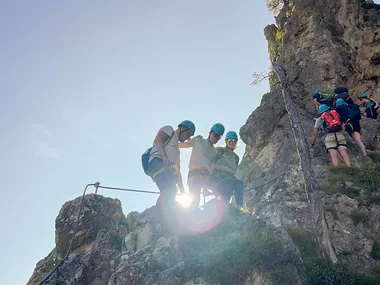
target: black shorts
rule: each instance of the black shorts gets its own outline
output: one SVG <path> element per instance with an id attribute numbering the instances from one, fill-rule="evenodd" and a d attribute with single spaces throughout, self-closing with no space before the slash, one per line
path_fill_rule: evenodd
<path id="1" fill-rule="evenodd" d="M 355 132 L 361 133 L 360 132 L 361 129 L 359 121 L 351 121 L 353 122 L 349 122 L 345 124 L 345 130 L 352 138 L 352 133 Z"/>
<path id="2" fill-rule="evenodd" d="M 378 114 L 377 110 L 371 107 L 371 108 L 366 109 L 366 114 L 368 118 L 378 119 L 377 118 Z"/>

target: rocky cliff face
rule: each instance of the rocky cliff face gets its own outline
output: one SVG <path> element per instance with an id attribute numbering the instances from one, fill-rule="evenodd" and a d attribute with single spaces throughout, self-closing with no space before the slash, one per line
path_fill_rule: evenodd
<path id="1" fill-rule="evenodd" d="M 270 92 L 264 95 L 261 104 L 249 117 L 239 134 L 247 146 L 238 174 L 246 185 L 245 200 L 251 213 L 244 214 L 231 207 L 225 207 L 214 201 L 201 211 L 188 215 L 182 211 L 163 214 L 153 207 L 142 213 L 131 213 L 125 218 L 118 200 L 88 194 L 84 201 L 84 209 L 71 250 L 64 261 L 71 239 L 80 205 L 80 198 L 67 202 L 62 208 L 56 220 L 56 246 L 49 255 L 38 263 L 28 285 L 38 284 L 55 265 L 60 263 L 59 272 L 55 272 L 49 280 L 49 284 L 107 285 L 136 284 L 188 285 L 235 284 L 254 285 L 265 284 L 379 284 L 380 276 L 380 167 L 377 153 L 380 149 L 380 123 L 363 117 L 363 140 L 372 157 L 363 157 L 352 140 L 347 138 L 349 151 L 354 168 L 326 168 L 331 162 L 320 137 L 311 152 L 300 151 L 283 97 L 281 87 L 276 75 L 270 77 Z M 304 136 L 311 138 L 316 113 L 312 103 L 311 92 L 316 89 L 346 86 L 354 98 L 364 91 L 380 102 L 380 11 L 357 0 L 294 0 L 276 16 L 276 24 L 265 28 L 270 57 L 285 69 L 291 92 L 291 98 L 297 110 Z M 312 173 L 319 185 L 312 198 L 308 191 L 301 157 L 312 162 Z M 325 242 L 331 244 L 333 267 L 324 261 L 319 253 Z M 320 224 L 324 225 L 321 239 L 315 236 Z M 316 204 L 321 206 L 320 216 L 314 217 Z M 368 276 L 362 278 L 355 273 L 364 273 Z"/>
<path id="2" fill-rule="evenodd" d="M 283 9 L 276 18 L 276 25 L 267 26 L 265 30 L 271 61 L 276 61 L 285 69 L 292 96 L 292 100 L 297 109 L 303 131 L 310 142 L 314 124 L 313 117 L 317 116 L 312 100 L 311 94 L 314 89 L 331 88 L 346 86 L 355 101 L 361 92 L 365 92 L 380 102 L 380 67 L 378 58 L 380 54 L 380 10 L 363 5 L 364 1 L 354 0 L 322 1 L 302 0 L 290 1 L 289 9 Z M 254 208 L 257 214 L 276 227 L 289 228 L 314 228 L 313 209 L 306 191 L 300 158 L 300 153 L 296 145 L 292 126 L 282 97 L 281 88 L 277 77 L 274 73 L 270 80 L 271 91 L 263 97 L 260 107 L 255 110 L 241 129 L 240 134 L 247 147 L 239 172 L 247 187 L 246 198 L 249 207 Z M 369 165 L 375 165 L 376 157 L 375 153 L 379 151 L 380 125 L 376 120 L 362 118 L 363 140 L 373 159 L 361 156 L 357 147 L 351 139 L 347 138 L 350 157 L 356 167 L 350 174 L 335 179 L 331 177 L 331 170 L 327 169 L 330 159 L 320 138 L 309 154 L 313 167 L 313 171 L 321 190 L 317 193 L 323 206 L 323 215 L 328 227 L 328 235 L 324 237 L 324 241 L 331 240 L 338 262 L 344 262 L 366 272 L 380 263 L 373 254 L 380 239 L 380 205 L 378 198 L 380 185 L 376 183 L 368 189 L 365 182 L 360 182 L 360 175 L 357 182 L 344 181 L 345 177 L 353 178 L 362 169 Z M 372 192 L 374 199 L 364 201 L 368 191 Z M 354 218 L 363 213 L 362 219 L 359 221 Z M 351 195 L 354 188 L 358 195 Z"/>
<path id="3" fill-rule="evenodd" d="M 80 209 L 81 197 L 66 203 L 62 208 L 56 220 L 56 246 L 49 255 L 38 263 L 28 285 L 38 284 L 59 263 L 58 270 L 43 284 L 110 285 L 134 284 L 169 285 L 180 285 L 243 284 L 247 285 L 266 284 L 273 284 L 284 276 L 279 272 L 286 272 L 288 280 L 296 284 L 300 284 L 304 274 L 301 266 L 301 258 L 287 233 L 281 229 L 270 227 L 256 217 L 244 213 L 219 201 L 213 200 L 204 206 L 203 210 L 191 214 L 179 208 L 174 208 L 169 212 L 161 213 L 155 205 L 142 213 L 130 212 L 126 218 L 122 213 L 120 201 L 92 194 L 84 197 L 84 210 L 79 221 L 77 234 L 73 240 L 72 249 L 65 258 L 77 221 L 77 216 Z M 278 259 L 272 257 L 276 254 L 287 257 Z M 271 273 L 274 269 L 278 270 L 277 275 Z"/>

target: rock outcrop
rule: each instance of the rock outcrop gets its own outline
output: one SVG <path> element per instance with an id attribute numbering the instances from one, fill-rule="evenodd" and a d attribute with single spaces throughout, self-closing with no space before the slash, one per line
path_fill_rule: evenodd
<path id="1" fill-rule="evenodd" d="M 142 213 L 132 212 L 126 217 L 122 214 L 120 201 L 92 194 L 85 196 L 83 213 L 79 222 L 78 232 L 67 259 L 62 261 L 68 248 L 76 223 L 76 217 L 79 211 L 81 198 L 68 202 L 63 206 L 56 220 L 56 246 L 49 255 L 38 263 L 28 285 L 38 284 L 59 262 L 58 270 L 47 281 L 54 284 L 98 285 L 102 284 L 115 285 L 127 284 L 176 285 L 184 284 L 191 285 L 202 284 L 206 285 L 217 284 L 273 284 L 282 277 L 281 270 L 289 274 L 288 279 L 298 284 L 304 278 L 301 257 L 286 231 L 267 226 L 258 218 L 241 212 L 232 206 L 228 206 L 217 200 L 212 200 L 199 211 L 189 213 L 179 208 L 173 208 L 170 213 L 160 213 L 156 205 Z M 277 254 L 287 257 L 278 259 L 272 257 Z M 274 274 L 274 267 L 278 273 Z"/>
<path id="2" fill-rule="evenodd" d="M 379 284 L 380 276 L 380 121 L 362 118 L 363 140 L 370 155 L 363 157 L 352 139 L 347 137 L 349 153 L 354 167 L 329 168 L 330 160 L 320 137 L 312 149 L 306 150 L 305 146 L 310 140 L 316 115 L 311 93 L 314 89 L 347 87 L 354 101 L 362 91 L 380 102 L 380 9 L 370 1 L 354 0 L 293 0 L 277 14 L 276 23 L 265 28 L 270 60 L 279 64 L 285 69 L 289 89 L 288 96 L 297 119 L 290 116 L 289 104 L 285 104 L 281 83 L 274 73 L 270 75 L 270 92 L 264 95 L 260 106 L 254 110 L 240 130 L 240 136 L 247 146 L 237 174 L 245 183 L 245 200 L 248 210 L 244 213 L 213 199 L 202 209 L 190 214 L 174 207 L 162 213 L 155 206 L 141 213 L 133 212 L 124 217 L 119 200 L 90 194 L 84 198 L 84 208 L 70 252 L 66 252 L 70 246 L 80 205 L 80 198 L 67 202 L 62 208 L 56 220 L 56 246 L 49 255 L 38 263 L 28 285 L 36 285 L 59 263 L 59 272 L 54 272 L 49 281 L 57 284 L 98 285 L 144 284 L 159 285 L 181 285 L 242 284 L 246 285 L 303 284 Z"/>
<path id="3" fill-rule="evenodd" d="M 281 87 L 277 75 L 273 73 L 270 79 L 270 93 L 264 95 L 260 106 L 250 116 L 240 131 L 241 137 L 247 145 L 243 161 L 239 169 L 239 175 L 245 182 L 247 190 L 245 197 L 249 207 L 269 223 L 280 228 L 292 227 L 312 229 L 321 218 L 327 222 L 328 234 L 320 242 L 321 249 L 330 238 L 338 260 L 332 262 L 346 262 L 351 266 L 364 272 L 379 265 L 379 261 L 373 258 L 373 245 L 380 240 L 380 232 L 378 226 L 380 218 L 377 214 L 380 208 L 378 201 L 364 205 L 360 202 L 354 201 L 336 189 L 334 194 L 334 185 L 330 185 L 331 191 L 323 189 L 318 192 L 325 214 L 315 221 L 315 206 L 310 200 L 305 185 L 306 179 L 301 162 L 301 155 L 307 155 L 297 148 L 294 130 L 284 103 Z M 380 102 L 380 65 L 376 59 L 380 53 L 380 10 L 363 6 L 364 1 L 349 0 L 329 1 L 295 0 L 290 2 L 288 9 L 283 8 L 276 18 L 276 25 L 266 26 L 265 31 L 271 61 L 276 61 L 285 69 L 292 99 L 300 119 L 300 127 L 310 143 L 314 122 L 312 118 L 318 116 L 313 105 L 311 93 L 314 89 L 347 87 L 355 101 L 361 92 L 365 92 Z M 315 178 L 322 187 L 329 178 L 329 171 L 326 167 L 331 161 L 324 147 L 322 139 L 318 139 L 316 146 L 310 150 L 310 157 Z M 363 141 L 374 158 L 379 151 L 380 122 L 372 119 L 362 118 Z M 354 166 L 359 167 L 375 163 L 370 158 L 362 156 L 352 139 L 347 137 L 349 153 Z M 362 212 L 368 213 L 368 217 L 363 224 L 354 224 L 350 216 L 359 207 Z M 372 191 L 377 192 L 380 186 L 375 184 Z M 346 213 L 331 215 L 326 209 L 336 213 Z M 351 200 L 349 204 L 340 202 L 347 199 Z"/>
<path id="4" fill-rule="evenodd" d="M 53 275 L 55 279 L 66 281 L 62 284 L 106 284 L 112 274 L 116 269 L 121 260 L 120 254 L 123 240 L 123 237 L 127 234 L 128 230 L 124 215 L 122 211 L 120 201 L 116 199 L 107 198 L 97 195 L 91 194 L 86 196 L 83 209 L 78 226 L 77 233 L 73 241 L 70 254 L 63 264 L 59 269 L 59 275 L 57 279 L 57 272 Z M 28 283 L 29 284 L 37 284 L 53 269 L 55 265 L 60 263 L 68 251 L 75 227 L 80 206 L 81 198 L 77 198 L 64 204 L 55 222 L 56 226 L 56 246 L 49 255 L 38 263 L 34 272 Z"/>

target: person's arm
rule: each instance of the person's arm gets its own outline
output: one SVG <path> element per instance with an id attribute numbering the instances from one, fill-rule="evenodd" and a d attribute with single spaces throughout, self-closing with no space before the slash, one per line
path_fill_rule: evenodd
<path id="1" fill-rule="evenodd" d="M 190 140 L 187 141 L 182 143 L 178 143 L 178 147 L 181 148 L 190 148 L 194 146 L 194 141 Z"/>
<path id="2" fill-rule="evenodd" d="M 235 178 L 237 174 L 237 170 L 239 163 L 240 159 L 239 155 L 234 152 L 236 155 L 236 167 L 234 175 Z"/>
<path id="3" fill-rule="evenodd" d="M 194 147 L 195 143 L 195 141 L 196 137 L 194 137 L 190 139 L 185 142 L 181 143 L 181 142 L 178 143 L 178 147 L 181 148 L 189 148 Z"/>
<path id="4" fill-rule="evenodd" d="M 314 98 L 313 101 L 314 105 L 316 109 L 317 113 L 319 113 L 319 104 L 316 98 Z"/>
<path id="5" fill-rule="evenodd" d="M 319 130 L 319 128 L 314 128 L 311 141 L 311 145 L 313 146 L 317 137 Z"/>
<path id="6" fill-rule="evenodd" d="M 184 189 L 182 177 L 180 169 L 180 162 L 179 159 L 175 165 L 175 169 L 177 176 L 177 184 L 180 190 L 180 191 L 182 195 L 184 193 Z"/>
<path id="7" fill-rule="evenodd" d="M 170 165 L 170 162 L 168 158 L 167 154 L 164 147 L 166 142 L 170 139 L 170 136 L 163 131 L 161 129 L 157 134 L 154 140 L 154 143 L 157 148 L 158 151 L 161 155 L 163 161 L 163 165 L 165 166 Z"/>
<path id="8" fill-rule="evenodd" d="M 344 121 L 342 115 L 337 111 L 339 118 L 341 121 L 342 122 L 343 122 L 341 127 L 342 129 L 342 134 L 345 135 L 346 133 L 345 128 L 346 130 L 346 121 Z"/>

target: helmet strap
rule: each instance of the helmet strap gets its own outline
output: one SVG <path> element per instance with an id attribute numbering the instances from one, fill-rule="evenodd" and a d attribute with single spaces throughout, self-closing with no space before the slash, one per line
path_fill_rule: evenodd
<path id="1" fill-rule="evenodd" d="M 183 133 L 186 131 L 182 131 L 182 128 L 185 127 L 181 125 L 179 128 L 179 133 L 178 137 L 180 138 L 182 134 Z"/>
<path id="2" fill-rule="evenodd" d="M 209 133 L 208 138 L 209 143 L 212 144 L 211 140 L 210 139 L 212 131 L 210 129 Z"/>

